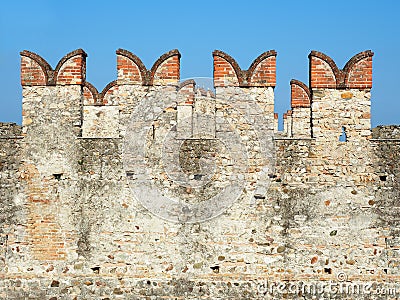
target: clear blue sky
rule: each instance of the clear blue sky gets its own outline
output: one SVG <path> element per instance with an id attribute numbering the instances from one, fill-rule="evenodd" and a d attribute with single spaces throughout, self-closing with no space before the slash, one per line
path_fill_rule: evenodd
<path id="1" fill-rule="evenodd" d="M 290 107 L 290 79 L 294 78 L 308 83 L 308 55 L 311 50 L 318 50 L 332 57 L 340 69 L 356 53 L 369 49 L 375 52 L 373 60 L 372 125 L 389 124 L 400 124 L 400 99 L 399 95 L 400 77 L 400 1 L 320 1 L 123 1 L 76 1 L 37 0 L 33 1 L 2 1 L 0 12 L 0 103 L 0 121 L 21 123 L 21 89 L 19 79 L 19 52 L 25 49 L 38 53 L 54 67 L 65 54 L 80 47 L 88 53 L 87 66 L 87 80 L 101 90 L 109 82 L 116 79 L 116 49 L 124 48 L 138 55 L 149 69 L 163 52 L 176 48 L 181 52 L 181 78 L 196 77 L 212 77 L 212 51 L 216 49 L 223 50 L 237 60 L 242 69 L 247 69 L 253 60 L 261 53 L 271 49 L 277 50 L 277 80 L 275 110 L 281 114 Z"/>

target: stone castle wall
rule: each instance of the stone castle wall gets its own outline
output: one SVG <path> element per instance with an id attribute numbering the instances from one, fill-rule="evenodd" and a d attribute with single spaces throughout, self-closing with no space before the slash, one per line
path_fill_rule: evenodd
<path id="1" fill-rule="evenodd" d="M 79 49 L 65 56 L 54 70 L 38 55 L 27 51 L 21 52 L 21 81 L 23 88 L 23 128 L 13 124 L 0 124 L 1 246 L 1 270 L 0 297 L 8 299 L 251 299 L 312 298 L 312 293 L 267 291 L 265 284 L 285 283 L 317 285 L 323 283 L 361 284 L 374 283 L 373 291 L 399 281 L 398 201 L 399 197 L 399 126 L 370 128 L 370 94 L 372 86 L 372 53 L 368 51 L 357 54 L 340 71 L 331 58 L 319 52 L 310 52 L 310 85 L 292 79 L 291 109 L 284 117 L 284 132 L 277 132 L 277 119 L 274 113 L 274 88 L 276 84 L 276 51 L 268 51 L 256 58 L 248 70 L 242 70 L 233 58 L 221 51 L 213 51 L 215 94 L 197 89 L 193 81 L 179 82 L 180 54 L 176 49 L 163 54 L 149 71 L 137 56 L 120 48 L 117 52 L 117 79 L 98 92 L 85 78 L 86 53 Z M 356 299 L 390 299 L 385 295 L 351 294 L 341 291 L 324 297 Z M 178 199 L 163 206 L 156 199 Z"/>

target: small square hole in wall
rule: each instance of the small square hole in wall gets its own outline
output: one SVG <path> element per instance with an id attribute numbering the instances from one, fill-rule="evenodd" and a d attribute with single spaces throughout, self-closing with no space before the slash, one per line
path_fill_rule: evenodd
<path id="1" fill-rule="evenodd" d="M 55 173 L 57 174 L 53 174 L 53 177 L 57 180 L 61 180 L 62 174 L 63 173 Z"/>
<path id="2" fill-rule="evenodd" d="M 379 177 L 381 182 L 382 181 L 386 181 L 387 180 L 387 176 L 385 175 L 381 175 Z"/>

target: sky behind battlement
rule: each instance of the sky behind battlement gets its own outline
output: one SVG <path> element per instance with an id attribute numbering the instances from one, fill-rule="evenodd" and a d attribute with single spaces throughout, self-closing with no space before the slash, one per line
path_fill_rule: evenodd
<path id="1" fill-rule="evenodd" d="M 88 53 L 87 64 L 87 80 L 101 90 L 111 81 L 116 80 L 116 49 L 123 48 L 135 53 L 149 69 L 158 57 L 169 50 L 177 48 L 181 54 L 181 78 L 202 77 L 212 77 L 213 68 L 212 51 L 216 49 L 226 52 L 236 60 L 242 69 L 247 69 L 255 58 L 263 52 L 272 49 L 277 50 L 277 85 L 275 89 L 275 110 L 281 116 L 290 106 L 290 79 L 298 79 L 308 84 L 308 55 L 311 50 L 318 50 L 330 56 L 341 69 L 354 54 L 370 49 L 375 53 L 373 60 L 372 126 L 387 124 L 400 124 L 400 103 L 398 85 L 400 62 L 396 55 L 400 52 L 400 1 L 201 1 L 76 1 L 50 1 L 36 0 L 32 1 L 8 1 L 3 3 L 0 12 L 0 80 L 2 89 L 0 100 L 2 107 L 0 111 L 0 121 L 21 123 L 21 108 L 22 90 L 19 77 L 20 61 L 19 52 L 25 49 L 37 53 L 49 62 L 53 68 L 64 55 L 78 48 L 82 48 Z"/>

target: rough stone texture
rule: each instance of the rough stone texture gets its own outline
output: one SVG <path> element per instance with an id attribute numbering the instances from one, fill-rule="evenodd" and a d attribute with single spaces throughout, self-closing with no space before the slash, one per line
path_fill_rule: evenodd
<path id="1" fill-rule="evenodd" d="M 370 92 L 367 90 L 351 90 L 347 91 L 327 89 L 313 89 L 312 114 L 312 125 L 313 137 L 320 139 L 333 140 L 338 139 L 342 132 L 343 127 L 349 141 L 356 141 L 371 136 L 370 123 Z"/>
<path id="2" fill-rule="evenodd" d="M 40 70 L 55 72 L 38 55 L 22 52 L 23 96 L 23 126 L 0 123 L 0 193 L 1 197 L 0 230 L 0 299 L 323 299 L 393 299 L 400 296 L 339 291 L 313 294 L 300 289 L 304 284 L 315 287 L 330 283 L 347 287 L 371 285 L 369 292 L 393 288 L 400 278 L 399 202 L 400 192 L 399 178 L 400 126 L 383 126 L 370 130 L 370 51 L 356 55 L 340 73 L 324 54 L 312 52 L 311 59 L 316 62 L 311 89 L 311 109 L 303 106 L 305 100 L 292 101 L 292 110 L 284 116 L 285 133 L 277 132 L 274 110 L 274 88 L 275 52 L 267 52 L 256 59 L 249 71 L 242 71 L 230 56 L 219 51 L 215 53 L 216 95 L 197 90 L 193 82 L 179 83 L 179 52 L 171 51 L 162 56 L 149 71 L 133 53 L 119 49 L 118 54 L 118 80 L 111 83 L 100 93 L 78 71 L 75 78 L 57 85 Z M 138 144 L 146 144 L 145 161 L 156 186 L 166 194 L 186 203 L 198 203 L 206 200 L 230 182 L 229 176 L 241 164 L 232 164 L 231 157 L 244 152 L 246 165 L 243 191 L 228 209 L 217 217 L 200 223 L 171 222 L 153 215 L 131 191 L 128 180 L 136 180 L 136 169 L 124 170 L 124 141 L 138 124 L 130 121 L 139 116 L 151 116 L 151 124 Z M 173 180 L 175 173 L 184 173 L 192 183 L 206 176 L 214 166 L 216 172 L 209 184 L 189 189 Z M 82 68 L 85 64 L 83 52 L 72 52 L 59 65 L 76 60 Z M 176 154 L 179 169 L 168 169 L 168 161 L 162 160 L 166 154 Z M 220 140 L 233 138 L 232 131 L 241 140 L 230 149 Z M 169 104 L 161 108 L 143 105 L 154 100 Z M 180 142 L 177 152 L 165 141 L 169 134 L 170 141 Z M 277 284 L 295 285 L 295 290 L 279 290 Z M 347 141 L 338 141 L 343 126 L 347 135 Z M 319 69 L 329 73 L 329 77 L 320 76 Z M 267 149 L 274 159 L 262 152 L 263 147 Z M 262 139 L 274 134 L 274 140 Z M 264 170 L 273 161 L 274 168 Z"/>
<path id="3" fill-rule="evenodd" d="M 283 131 L 285 136 L 289 138 L 292 138 L 293 136 L 293 131 L 292 133 L 293 125 L 293 121 L 292 116 L 293 110 L 288 110 L 283 116 L 283 123 L 284 121 L 283 128 L 284 129 Z M 296 123 L 300 123 L 298 119 Z M 299 128 L 299 125 L 296 127 Z"/>
<path id="4" fill-rule="evenodd" d="M 291 121 L 292 121 L 291 131 L 292 136 L 299 137 L 309 138 L 310 136 L 311 128 L 310 119 L 311 121 L 310 112 L 310 107 L 297 107 L 292 109 Z"/>
<path id="5" fill-rule="evenodd" d="M 84 106 L 83 115 L 84 121 L 82 125 L 82 136 L 87 137 L 119 137 L 119 125 L 118 121 L 119 115 L 119 110 L 118 106 Z"/>
<path id="6" fill-rule="evenodd" d="M 388 125 L 386 126 L 379 126 L 375 128 L 372 129 L 372 138 L 375 139 L 400 139 L 400 126 L 398 125 Z"/>
<path id="7" fill-rule="evenodd" d="M 18 169 L 21 163 L 21 127 L 13 123 L 0 123 L 0 197 L 1 201 L 0 212 L 0 254 L 0 269 L 3 274 L 6 270 L 6 268 L 8 245 L 8 237 L 14 225 L 18 222 L 19 218 L 23 211 L 23 206 L 21 191 L 21 185 L 18 176 Z"/>

